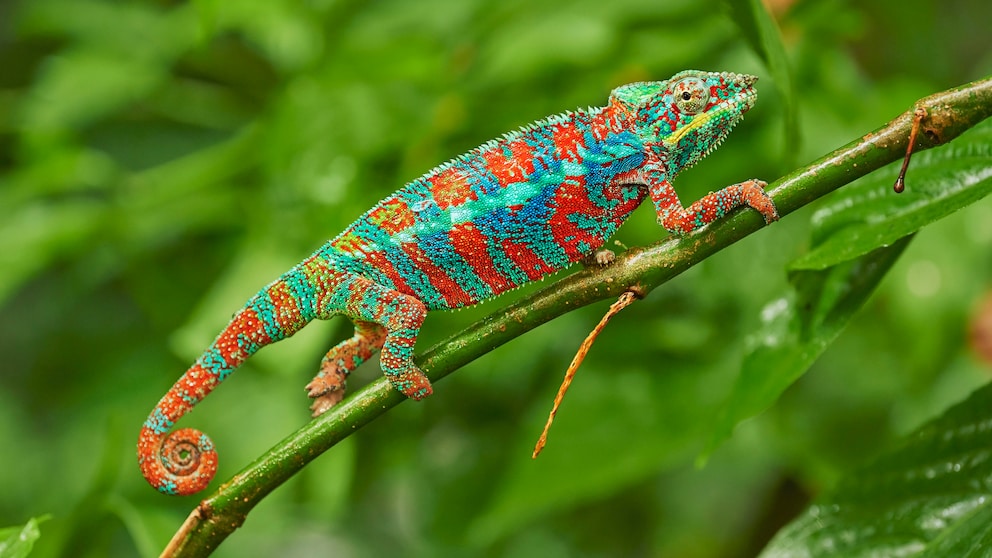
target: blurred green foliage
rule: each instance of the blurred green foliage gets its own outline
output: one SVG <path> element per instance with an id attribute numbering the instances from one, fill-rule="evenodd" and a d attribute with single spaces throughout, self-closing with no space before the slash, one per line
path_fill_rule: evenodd
<path id="1" fill-rule="evenodd" d="M 0 528 L 0 558 L 23 558 L 29 555 L 33 548 L 34 543 L 40 536 L 40 532 L 38 526 L 40 522 L 47 518 L 32 518 L 22 526 Z"/>
<path id="2" fill-rule="evenodd" d="M 639 79 L 663 79 L 685 68 L 733 70 L 761 75 L 759 104 L 721 149 L 676 181 L 684 200 L 753 176 L 771 179 L 888 121 L 922 96 L 992 73 L 992 4 L 978 0 L 937 3 L 919 0 L 771 2 L 792 71 L 799 139 L 786 135 L 783 73 L 767 71 L 752 49 L 756 24 L 734 25 L 741 12 L 714 1 L 614 2 L 250 0 L 157 1 L 21 0 L 0 5 L 0 434 L 0 525 L 19 525 L 49 512 L 32 556 L 156 555 L 197 500 L 162 497 L 146 486 L 135 465 L 134 444 L 138 427 L 158 399 L 248 296 L 332 236 L 384 195 L 433 166 L 519 125 L 578 106 L 603 104 L 611 87 Z M 753 556 L 807 501 L 851 469 L 988 380 L 988 369 L 968 351 L 968 324 L 992 279 L 992 203 L 986 198 L 926 228 L 909 244 L 873 297 L 806 374 L 762 415 L 741 424 L 699 470 L 692 463 L 712 438 L 764 309 L 788 290 L 786 264 L 808 251 L 816 206 L 804 210 L 702 263 L 614 319 L 590 354 L 559 415 L 548 447 L 536 463 L 528 457 L 558 383 L 575 349 L 607 306 L 579 310 L 506 345 L 441 383 L 428 402 L 402 405 L 330 452 L 268 498 L 217 552 L 219 556 L 267 555 Z M 187 419 L 212 435 L 221 453 L 222 480 L 309 419 L 303 387 L 327 346 L 348 333 L 348 323 L 335 319 L 262 351 Z M 429 316 L 420 347 L 500 307 L 504 298 L 477 309 Z M 651 243 L 663 234 L 644 208 L 617 235 L 626 246 Z M 352 387 L 378 372 L 374 362 L 352 380 Z"/>

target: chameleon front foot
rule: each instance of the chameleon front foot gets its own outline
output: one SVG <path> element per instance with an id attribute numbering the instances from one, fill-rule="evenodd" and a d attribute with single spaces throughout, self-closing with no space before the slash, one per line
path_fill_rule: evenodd
<path id="1" fill-rule="evenodd" d="M 751 179 L 740 184 L 741 192 L 741 196 L 745 204 L 758 211 L 763 217 L 766 223 L 770 223 L 779 220 L 779 215 L 773 201 L 765 191 L 768 184 L 764 181 L 756 179 Z"/>
<path id="2" fill-rule="evenodd" d="M 602 248 L 598 249 L 581 260 L 584 267 L 605 267 L 613 263 L 616 259 L 616 253 L 609 249 Z"/>

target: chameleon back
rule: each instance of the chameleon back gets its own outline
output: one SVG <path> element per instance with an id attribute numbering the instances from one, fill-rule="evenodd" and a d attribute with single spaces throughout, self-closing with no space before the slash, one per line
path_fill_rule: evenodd
<path id="1" fill-rule="evenodd" d="M 565 268 L 600 247 L 645 197 L 642 188 L 608 186 L 615 177 L 642 164 L 644 147 L 634 134 L 619 127 L 609 107 L 554 116 L 503 136 L 433 170 L 384 199 L 316 253 L 328 261 L 330 267 L 367 277 L 385 286 L 419 298 L 429 310 L 454 308 L 474 304 Z"/>

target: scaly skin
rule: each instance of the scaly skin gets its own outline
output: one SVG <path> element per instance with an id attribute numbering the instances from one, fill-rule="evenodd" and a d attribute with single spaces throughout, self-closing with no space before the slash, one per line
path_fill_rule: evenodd
<path id="1" fill-rule="evenodd" d="M 745 204 L 759 211 L 769 223 L 779 217 L 760 180 L 750 180 L 724 188 L 683 209 L 670 180 L 717 147 L 754 103 L 753 76 L 685 71 L 663 82 L 634 83 L 614 89 L 607 106 L 550 117 L 490 142 L 436 168 L 381 201 L 348 228 L 250 299 L 211 345 L 158 403 L 141 429 L 138 447 L 139 466 L 149 483 L 166 494 L 190 494 L 204 489 L 216 472 L 217 456 L 209 437 L 189 428 L 169 434 L 170 428 L 259 348 L 292 335 L 312 320 L 344 315 L 356 323 L 355 335 L 332 348 L 323 359 L 319 373 L 307 387 L 315 417 L 342 399 L 347 374 L 378 351 L 383 372 L 396 389 L 416 401 L 432 394 L 431 383 L 411 360 L 418 333 L 427 312 L 473 305 L 564 268 L 598 250 L 646 196 L 652 200 L 659 223 L 672 234 L 686 234 Z"/>

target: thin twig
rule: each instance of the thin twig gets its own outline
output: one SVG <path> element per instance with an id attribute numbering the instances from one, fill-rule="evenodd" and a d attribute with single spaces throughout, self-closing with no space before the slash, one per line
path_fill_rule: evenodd
<path id="1" fill-rule="evenodd" d="M 920 106 L 914 112 L 914 116 L 912 126 L 910 132 L 905 155 L 900 171 L 894 184 L 893 188 L 896 193 L 902 193 L 905 188 L 905 178 L 920 126 L 922 121 L 926 116 L 926 110 Z"/>
<path id="2" fill-rule="evenodd" d="M 564 396 L 571 384 L 577 370 L 583 361 L 586 355 L 598 336 L 613 316 L 617 314 L 637 299 L 637 295 L 632 291 L 626 291 L 620 295 L 617 301 L 613 303 L 597 325 L 589 334 L 580 346 L 568 368 L 554 400 L 553 406 L 543 430 L 536 444 L 531 457 L 536 459 L 545 446 L 548 432 L 553 422 Z"/>

